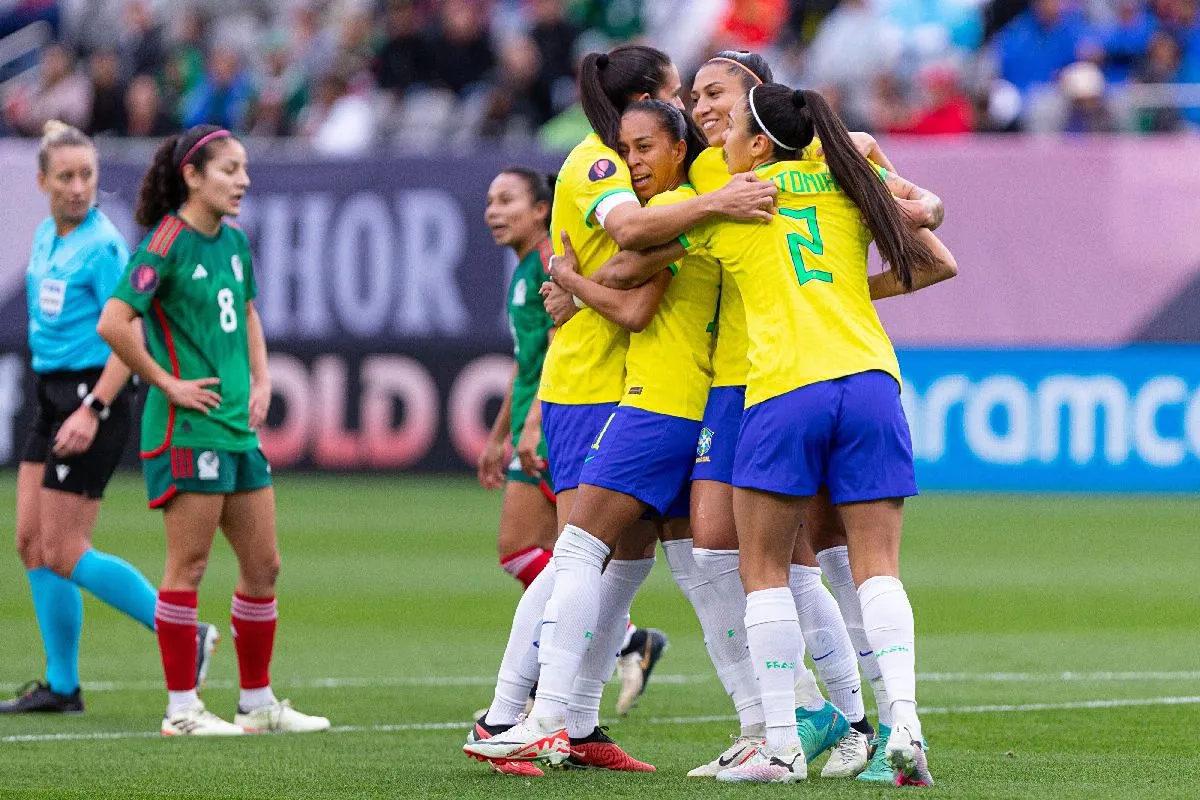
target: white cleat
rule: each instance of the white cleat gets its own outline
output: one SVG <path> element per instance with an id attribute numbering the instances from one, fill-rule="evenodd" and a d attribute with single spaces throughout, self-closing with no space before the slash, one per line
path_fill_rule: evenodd
<path id="1" fill-rule="evenodd" d="M 719 772 L 734 767 L 740 766 L 755 755 L 765 745 L 765 741 L 762 737 L 742 736 L 732 736 L 733 743 L 713 761 L 693 769 L 687 773 L 687 777 L 700 777 L 709 778 L 716 777 Z"/>
<path id="2" fill-rule="evenodd" d="M 563 763 L 571 754 L 570 741 L 564 728 L 546 729 L 537 720 L 530 718 L 520 718 L 517 724 L 508 730 L 488 738 L 466 743 L 463 748 L 465 754 L 490 761 L 545 761 L 553 765 Z"/>
<path id="3" fill-rule="evenodd" d="M 886 745 L 886 756 L 895 774 L 895 782 L 897 786 L 932 786 L 934 782 L 929 770 L 924 748 L 922 735 L 918 726 L 898 725 L 892 730 Z"/>
<path id="4" fill-rule="evenodd" d="M 847 735 L 842 738 L 832 750 L 830 757 L 821 772 L 821 776 L 825 778 L 851 778 L 856 776 L 865 769 L 869 760 L 869 740 L 864 734 L 852 729 Z"/>
<path id="5" fill-rule="evenodd" d="M 717 782 L 737 783 L 742 782 L 765 783 L 796 783 L 807 779 L 807 762 L 801 745 L 797 742 L 790 746 L 773 751 L 764 746 L 759 748 L 752 756 L 739 766 L 723 770 L 716 775 Z"/>
<path id="6" fill-rule="evenodd" d="M 247 712 L 238 711 L 235 717 L 235 723 L 245 729 L 246 733 L 303 733 L 324 731 L 330 729 L 330 722 L 327 718 L 305 714 L 294 709 L 287 699 Z"/>
<path id="7" fill-rule="evenodd" d="M 198 701 L 182 711 L 164 717 L 160 731 L 165 736 L 237 736 L 245 733 L 242 727 L 227 722 L 208 711 L 202 701 Z"/>

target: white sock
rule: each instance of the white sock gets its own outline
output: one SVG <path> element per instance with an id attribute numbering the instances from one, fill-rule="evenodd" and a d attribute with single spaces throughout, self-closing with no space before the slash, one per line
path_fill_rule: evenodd
<path id="1" fill-rule="evenodd" d="M 854 649 L 837 603 L 822 581 L 820 568 L 793 564 L 790 569 L 789 586 L 796 605 L 801 628 L 807 648 L 816 669 L 829 694 L 831 702 L 842 711 L 850 722 L 860 722 L 865 716 L 860 680 Z"/>
<path id="2" fill-rule="evenodd" d="M 879 666 L 863 626 L 862 609 L 850 566 L 847 547 L 841 546 L 827 549 L 817 554 L 817 558 L 832 593 L 838 604 L 857 657 L 860 669 L 870 684 L 877 707 L 880 724 L 890 727 L 892 722 L 889 699 Z"/>
<path id="3" fill-rule="evenodd" d="M 525 710 L 525 703 L 539 675 L 538 650 L 534 643 L 541 643 L 538 636 L 546 606 L 554 587 L 555 579 L 554 563 L 552 559 L 522 595 L 515 612 L 509 637 L 500 666 L 493 700 L 485 719 L 488 725 L 513 725 Z"/>
<path id="4" fill-rule="evenodd" d="M 858 590 L 866 634 L 877 659 L 890 702 L 893 728 L 903 725 L 915 726 L 915 733 L 921 733 L 916 713 L 915 653 L 915 628 L 912 608 L 901 581 L 892 576 L 876 576 L 864 581 Z"/>
<path id="5" fill-rule="evenodd" d="M 804 648 L 795 607 L 790 591 L 785 586 L 755 591 L 747 595 L 745 623 L 753 665 L 758 679 L 765 719 L 767 746 L 774 749 L 798 745 L 795 715 L 795 684 L 798 666 L 802 663 Z"/>
<path id="6" fill-rule="evenodd" d="M 277 701 L 270 687 L 266 687 L 253 689 L 241 689 L 239 697 L 239 710 L 244 713 L 275 704 Z"/>
<path id="7" fill-rule="evenodd" d="M 178 713 L 188 708 L 199 700 L 197 690 L 176 691 L 172 691 L 168 690 L 168 704 L 166 712 L 168 716 Z"/>
<path id="8" fill-rule="evenodd" d="M 706 647 L 718 676 L 737 711 L 743 736 L 761 733 L 764 720 L 757 682 L 747 647 L 744 618 L 745 599 L 739 576 L 734 587 L 729 580 L 723 581 L 731 595 L 722 596 L 711 579 L 714 574 L 729 572 L 728 559 L 723 559 L 712 572 L 704 572 L 696 563 L 693 553 L 693 539 L 663 542 L 663 547 L 675 581 L 692 605 L 700 622 Z M 736 551 L 732 551 L 732 573 L 737 578 L 738 564 Z"/>
<path id="9" fill-rule="evenodd" d="M 613 674 L 625 634 L 629 626 L 629 610 L 635 595 L 652 570 L 655 560 L 652 556 L 646 559 L 609 561 L 600 582 L 597 633 L 582 661 L 567 708 L 566 721 L 568 736 L 575 738 L 587 737 L 599 724 L 599 709 L 604 686 Z"/>
<path id="10" fill-rule="evenodd" d="M 568 702 L 584 656 L 596 634 L 602 566 L 610 551 L 603 542 L 576 526 L 567 524 L 557 542 L 553 559 L 556 575 L 554 588 L 546 609 L 543 626 L 553 625 L 552 641 L 543 640 L 539 648 L 540 678 L 535 705 L 530 716 L 545 721 L 544 728 L 561 720 L 564 725 Z"/>

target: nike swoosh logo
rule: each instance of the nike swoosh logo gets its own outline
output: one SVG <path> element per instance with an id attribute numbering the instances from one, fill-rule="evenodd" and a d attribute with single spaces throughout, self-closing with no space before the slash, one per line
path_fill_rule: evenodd
<path id="1" fill-rule="evenodd" d="M 850 693 L 853 695 L 858 693 L 861 691 L 861 687 L 858 689 L 852 689 Z"/>
<path id="2" fill-rule="evenodd" d="M 584 462 L 587 463 L 593 460 L 594 456 L 593 455 L 589 455 L 585 457 Z"/>
<path id="3" fill-rule="evenodd" d="M 832 655 L 836 651 L 831 651 L 819 657 L 813 657 L 814 662 L 822 660 Z"/>
<path id="4" fill-rule="evenodd" d="M 729 766 L 731 764 L 736 760 L 745 752 L 745 748 L 743 748 L 738 751 L 734 755 L 727 759 L 723 757 L 718 757 L 718 764 L 723 767 Z"/>
<path id="5" fill-rule="evenodd" d="M 874 651 L 867 651 L 865 652 L 860 652 L 858 653 L 859 657 L 867 657 L 873 655 Z"/>

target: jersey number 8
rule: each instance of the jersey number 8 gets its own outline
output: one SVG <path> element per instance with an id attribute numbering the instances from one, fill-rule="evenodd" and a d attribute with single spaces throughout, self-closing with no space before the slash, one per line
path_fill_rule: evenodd
<path id="1" fill-rule="evenodd" d="M 787 238 L 790 254 L 799 284 L 802 286 L 812 280 L 828 283 L 833 283 L 832 273 L 820 270 L 810 270 L 805 266 L 802 250 L 808 250 L 816 256 L 823 255 L 824 248 L 816 217 L 816 207 L 809 207 L 799 210 L 779 208 L 780 215 L 807 223 L 808 236 L 798 233 L 788 233 Z"/>
<path id="2" fill-rule="evenodd" d="M 219 320 L 221 329 L 227 333 L 231 333 L 237 330 L 238 322 L 234 304 L 235 300 L 232 290 L 228 288 L 222 288 L 217 295 L 217 301 L 220 309 Z"/>

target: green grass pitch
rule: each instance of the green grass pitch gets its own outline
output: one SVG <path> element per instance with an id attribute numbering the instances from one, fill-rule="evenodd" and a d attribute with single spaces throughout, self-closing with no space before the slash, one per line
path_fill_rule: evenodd
<path id="1" fill-rule="evenodd" d="M 165 700 L 155 641 L 147 631 L 88 598 L 81 660 L 88 713 L 76 718 L 0 718 L 0 797 L 347 797 L 757 797 L 787 792 L 818 797 L 881 797 L 910 791 L 815 778 L 795 787 L 727 787 L 683 777 L 686 770 L 715 756 L 735 729 L 730 706 L 708 664 L 695 618 L 660 563 L 634 606 L 635 621 L 667 630 L 672 644 L 639 707 L 624 721 L 613 718 L 611 695 L 603 708 L 613 736 L 634 754 L 659 766 L 657 775 L 554 772 L 537 782 L 494 775 L 460 752 L 472 710 L 486 705 L 519 587 L 496 566 L 493 540 L 500 499 L 458 478 L 280 476 L 277 493 L 284 566 L 280 588 L 281 625 L 273 673 L 276 690 L 303 710 L 328 715 L 337 727 L 330 734 L 217 741 L 164 739 L 155 734 Z M 1195 575 L 1200 556 L 1196 499 L 934 494 L 910 503 L 902 566 L 917 616 L 919 688 L 937 798 L 1200 797 L 1200 768 L 1195 733 L 1200 717 L 1200 606 Z M 140 480 L 122 475 L 109 493 L 95 537 L 97 545 L 131 559 L 155 582 L 161 573 L 163 538 L 159 516 L 145 510 Z M 0 683 L 8 688 L 41 674 L 42 660 L 25 579 L 12 551 L 0 559 Z M 225 636 L 204 695 L 210 708 L 229 718 L 236 702 L 236 666 L 227 624 L 235 561 L 219 542 L 201 596 L 201 618 L 218 623 Z M 11 536 L 14 476 L 8 472 L 0 490 L 0 519 Z"/>

